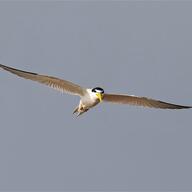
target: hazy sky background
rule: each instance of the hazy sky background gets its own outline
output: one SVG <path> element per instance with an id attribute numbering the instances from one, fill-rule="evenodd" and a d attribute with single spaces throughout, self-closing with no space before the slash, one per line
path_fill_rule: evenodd
<path id="1" fill-rule="evenodd" d="M 79 98 L 60 93 L 45 86 L 31 81 L 24 80 L 4 71 L 0 71 L 0 190 L 192 190 L 192 154 L 191 150 L 192 142 L 192 110 L 182 110 L 176 111 L 151 109 L 131 106 L 104 104 L 98 106 L 79 118 L 73 117 L 72 112 L 79 102 Z M 192 105 L 192 2 L 183 1 L 177 2 L 170 1 L 156 2 L 111 2 L 107 1 L 91 2 L 86 1 L 78 2 L 4 2 L 0 1 L 0 63 L 24 70 L 55 76 L 72 81 L 86 87 L 102 86 L 106 92 L 132 94 L 142 96 L 148 96 L 153 98 L 184 105 Z"/>

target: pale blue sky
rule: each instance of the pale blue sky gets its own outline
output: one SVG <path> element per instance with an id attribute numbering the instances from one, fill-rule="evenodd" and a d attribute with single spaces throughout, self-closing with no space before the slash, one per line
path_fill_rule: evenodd
<path id="1" fill-rule="evenodd" d="M 192 190 L 192 158 L 191 151 L 192 141 L 191 110 L 172 111 L 168 110 L 159 110 L 130 106 L 103 104 L 95 108 L 78 119 L 71 114 L 80 99 L 63 94 L 37 83 L 21 79 L 4 71 L 0 71 L 0 158 L 0 190 Z M 153 98 L 184 105 L 192 105 L 192 34 L 192 2 L 149 2 L 111 2 L 107 1 L 91 2 L 86 1 L 76 2 L 4 2 L 0 1 L 0 63 L 24 70 L 55 76 L 75 82 L 86 87 L 102 86 L 107 92 L 132 94 L 142 96 L 148 96 Z"/>

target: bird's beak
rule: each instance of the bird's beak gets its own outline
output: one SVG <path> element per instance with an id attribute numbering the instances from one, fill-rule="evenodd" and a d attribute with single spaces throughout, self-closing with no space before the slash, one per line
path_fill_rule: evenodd
<path id="1" fill-rule="evenodd" d="M 102 94 L 100 93 L 96 93 L 96 95 L 98 98 L 101 103 L 102 101 Z"/>

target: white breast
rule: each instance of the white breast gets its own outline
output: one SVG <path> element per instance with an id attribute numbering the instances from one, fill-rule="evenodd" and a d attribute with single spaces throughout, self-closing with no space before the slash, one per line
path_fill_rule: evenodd
<path id="1" fill-rule="evenodd" d="M 98 101 L 99 102 L 97 97 L 95 93 L 91 91 L 93 90 L 90 89 L 85 90 L 87 91 L 87 95 L 86 93 L 81 99 L 82 104 L 88 107 L 92 107 L 96 105 L 97 103 L 98 105 Z"/>

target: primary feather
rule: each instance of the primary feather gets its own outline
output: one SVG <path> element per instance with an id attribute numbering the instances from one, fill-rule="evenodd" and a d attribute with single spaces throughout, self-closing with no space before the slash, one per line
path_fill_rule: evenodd
<path id="1" fill-rule="evenodd" d="M 188 106 L 178 105 L 161 101 L 159 100 L 155 100 L 150 98 L 144 97 L 140 97 L 128 95 L 124 95 L 110 94 L 105 94 L 103 100 L 107 102 L 109 102 L 123 104 L 137 105 L 140 106 L 149 107 L 165 109 L 179 109 L 188 108 L 192 108 L 192 106 Z"/>
<path id="2" fill-rule="evenodd" d="M 68 93 L 75 95 L 83 96 L 85 91 L 85 89 L 80 86 L 68 81 L 54 77 L 42 75 L 40 75 L 36 73 L 29 72 L 20 70 L 13 68 L 0 64 L 0 68 L 1 68 L 23 78 L 28 79 L 44 84 L 53 88 L 60 91 Z"/>

